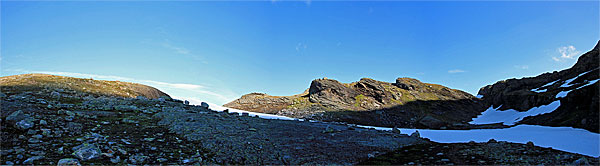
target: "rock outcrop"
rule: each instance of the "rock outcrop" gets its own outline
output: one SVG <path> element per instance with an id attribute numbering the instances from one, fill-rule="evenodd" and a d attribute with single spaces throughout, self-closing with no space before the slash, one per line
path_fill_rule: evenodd
<path id="1" fill-rule="evenodd" d="M 464 124 L 479 113 L 482 109 L 479 99 L 465 92 L 435 84 L 423 83 L 418 80 L 410 78 L 399 78 L 393 83 L 379 81 L 367 78 L 363 78 L 359 81 L 351 83 L 341 83 L 336 80 L 324 78 L 313 80 L 309 88 L 304 93 L 292 96 L 272 96 L 261 93 L 253 93 L 242 96 L 242 97 L 223 106 L 256 112 L 275 114 L 298 118 L 312 119 L 326 121 L 334 121 L 376 126 L 399 127 L 436 128 L 446 127 L 456 124 Z"/>
<path id="2" fill-rule="evenodd" d="M 497 107 L 501 110 L 513 109 L 519 111 L 526 111 L 534 107 L 538 107 L 559 100 L 561 104 L 557 109 L 550 113 L 528 117 L 522 120 L 520 123 L 553 126 L 567 126 L 587 129 L 593 132 L 599 132 L 599 107 L 598 90 L 599 68 L 600 64 L 599 53 L 600 41 L 592 50 L 580 56 L 576 64 L 571 68 L 560 71 L 555 71 L 551 73 L 545 73 L 535 77 L 529 77 L 518 79 L 511 79 L 500 81 L 494 84 L 481 88 L 478 94 L 482 96 L 483 102 L 486 107 Z"/>

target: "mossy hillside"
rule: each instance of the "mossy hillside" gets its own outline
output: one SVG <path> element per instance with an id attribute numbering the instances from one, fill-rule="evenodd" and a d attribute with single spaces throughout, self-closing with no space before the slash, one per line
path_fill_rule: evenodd
<path id="1" fill-rule="evenodd" d="M 84 93 L 96 95 L 119 97 L 126 97 L 131 98 L 139 96 L 143 96 L 147 98 L 157 98 L 161 96 L 168 96 L 167 94 L 155 88 L 140 84 L 116 81 L 109 81 L 89 79 L 78 78 L 59 76 L 44 74 L 22 74 L 24 75 L 19 75 L 0 77 L 0 86 L 3 92 L 18 93 L 29 91 L 39 91 L 43 89 L 52 89 L 61 92 L 65 91 L 73 93 Z"/>

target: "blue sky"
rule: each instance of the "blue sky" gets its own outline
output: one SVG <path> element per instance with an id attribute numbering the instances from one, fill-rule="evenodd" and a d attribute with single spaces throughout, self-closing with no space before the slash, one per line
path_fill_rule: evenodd
<path id="1" fill-rule="evenodd" d="M 1 1 L 1 76 L 36 72 L 102 79 L 129 81 L 149 84 L 177 97 L 223 104 L 249 92 L 262 92 L 274 95 L 290 95 L 303 92 L 313 79 L 325 77 L 336 79 L 342 82 L 353 82 L 365 77 L 392 83 L 397 77 L 412 77 L 427 82 L 440 84 L 476 94 L 479 88 L 503 79 L 536 75 L 573 66 L 579 55 L 591 49 L 599 39 L 599 1 L 571 2 L 476 2 L 472 1 L 450 2 L 334 2 L 312 1 L 200 2 L 22 2 Z"/>

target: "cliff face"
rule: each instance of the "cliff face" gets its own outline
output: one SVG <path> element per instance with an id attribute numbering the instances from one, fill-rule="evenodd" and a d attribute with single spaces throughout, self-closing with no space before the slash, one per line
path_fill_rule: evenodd
<path id="1" fill-rule="evenodd" d="M 500 81 L 494 84 L 481 88 L 478 94 L 481 95 L 486 107 L 497 107 L 501 105 L 500 110 L 514 109 L 520 111 L 526 111 L 534 107 L 538 107 L 559 100 L 561 104 L 558 108 L 550 113 L 528 117 L 522 120 L 520 123 L 553 126 L 566 126 L 582 128 L 595 132 L 599 132 L 599 122 L 598 92 L 599 66 L 600 63 L 599 56 L 600 41 L 592 50 L 580 56 L 576 64 L 572 67 L 558 72 L 546 73 L 533 77 L 518 79 L 511 79 Z"/>
<path id="2" fill-rule="evenodd" d="M 422 83 L 418 80 L 410 78 L 399 78 L 393 83 L 385 82 L 364 78 L 357 82 L 349 83 L 341 83 L 335 80 L 325 78 L 313 80 L 309 88 L 304 93 L 292 96 L 272 96 L 260 93 L 253 93 L 245 95 L 239 99 L 223 105 L 227 107 L 251 111 L 281 115 L 298 118 L 303 118 L 327 121 L 335 121 L 368 125 L 384 126 L 439 128 L 453 124 L 466 122 L 478 114 L 482 107 L 477 98 L 465 92 L 435 84 Z"/>

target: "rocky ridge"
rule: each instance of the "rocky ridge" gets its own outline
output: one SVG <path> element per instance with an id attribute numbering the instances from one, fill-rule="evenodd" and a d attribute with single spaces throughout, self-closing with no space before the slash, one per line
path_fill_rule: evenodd
<path id="1" fill-rule="evenodd" d="M 599 123 L 599 97 L 598 88 L 600 84 L 598 80 L 600 77 L 599 69 L 600 65 L 599 53 L 600 41 L 593 49 L 579 57 L 575 65 L 568 69 L 546 73 L 533 77 L 503 80 L 491 85 L 482 87 L 478 93 L 482 98 L 485 107 L 497 107 L 501 110 L 513 109 L 519 111 L 526 111 L 534 107 L 538 107 L 542 105 L 546 105 L 554 101 L 560 100 L 561 105 L 553 112 L 536 116 L 527 117 L 519 123 L 552 126 L 566 126 L 586 129 L 590 131 L 598 133 L 600 124 Z"/>
<path id="2" fill-rule="evenodd" d="M 312 119 L 324 121 L 333 121 L 376 126 L 418 128 L 455 128 L 463 126 L 473 117 L 477 115 L 482 107 L 477 98 L 465 92 L 435 84 L 424 83 L 412 78 L 399 78 L 393 83 L 379 81 L 367 78 L 351 83 L 341 83 L 335 80 L 326 78 L 313 80 L 309 88 L 304 93 L 291 96 L 272 96 L 261 93 L 253 93 L 245 95 L 238 99 L 224 105 L 226 107 L 257 112 L 274 114 L 297 118 Z"/>

